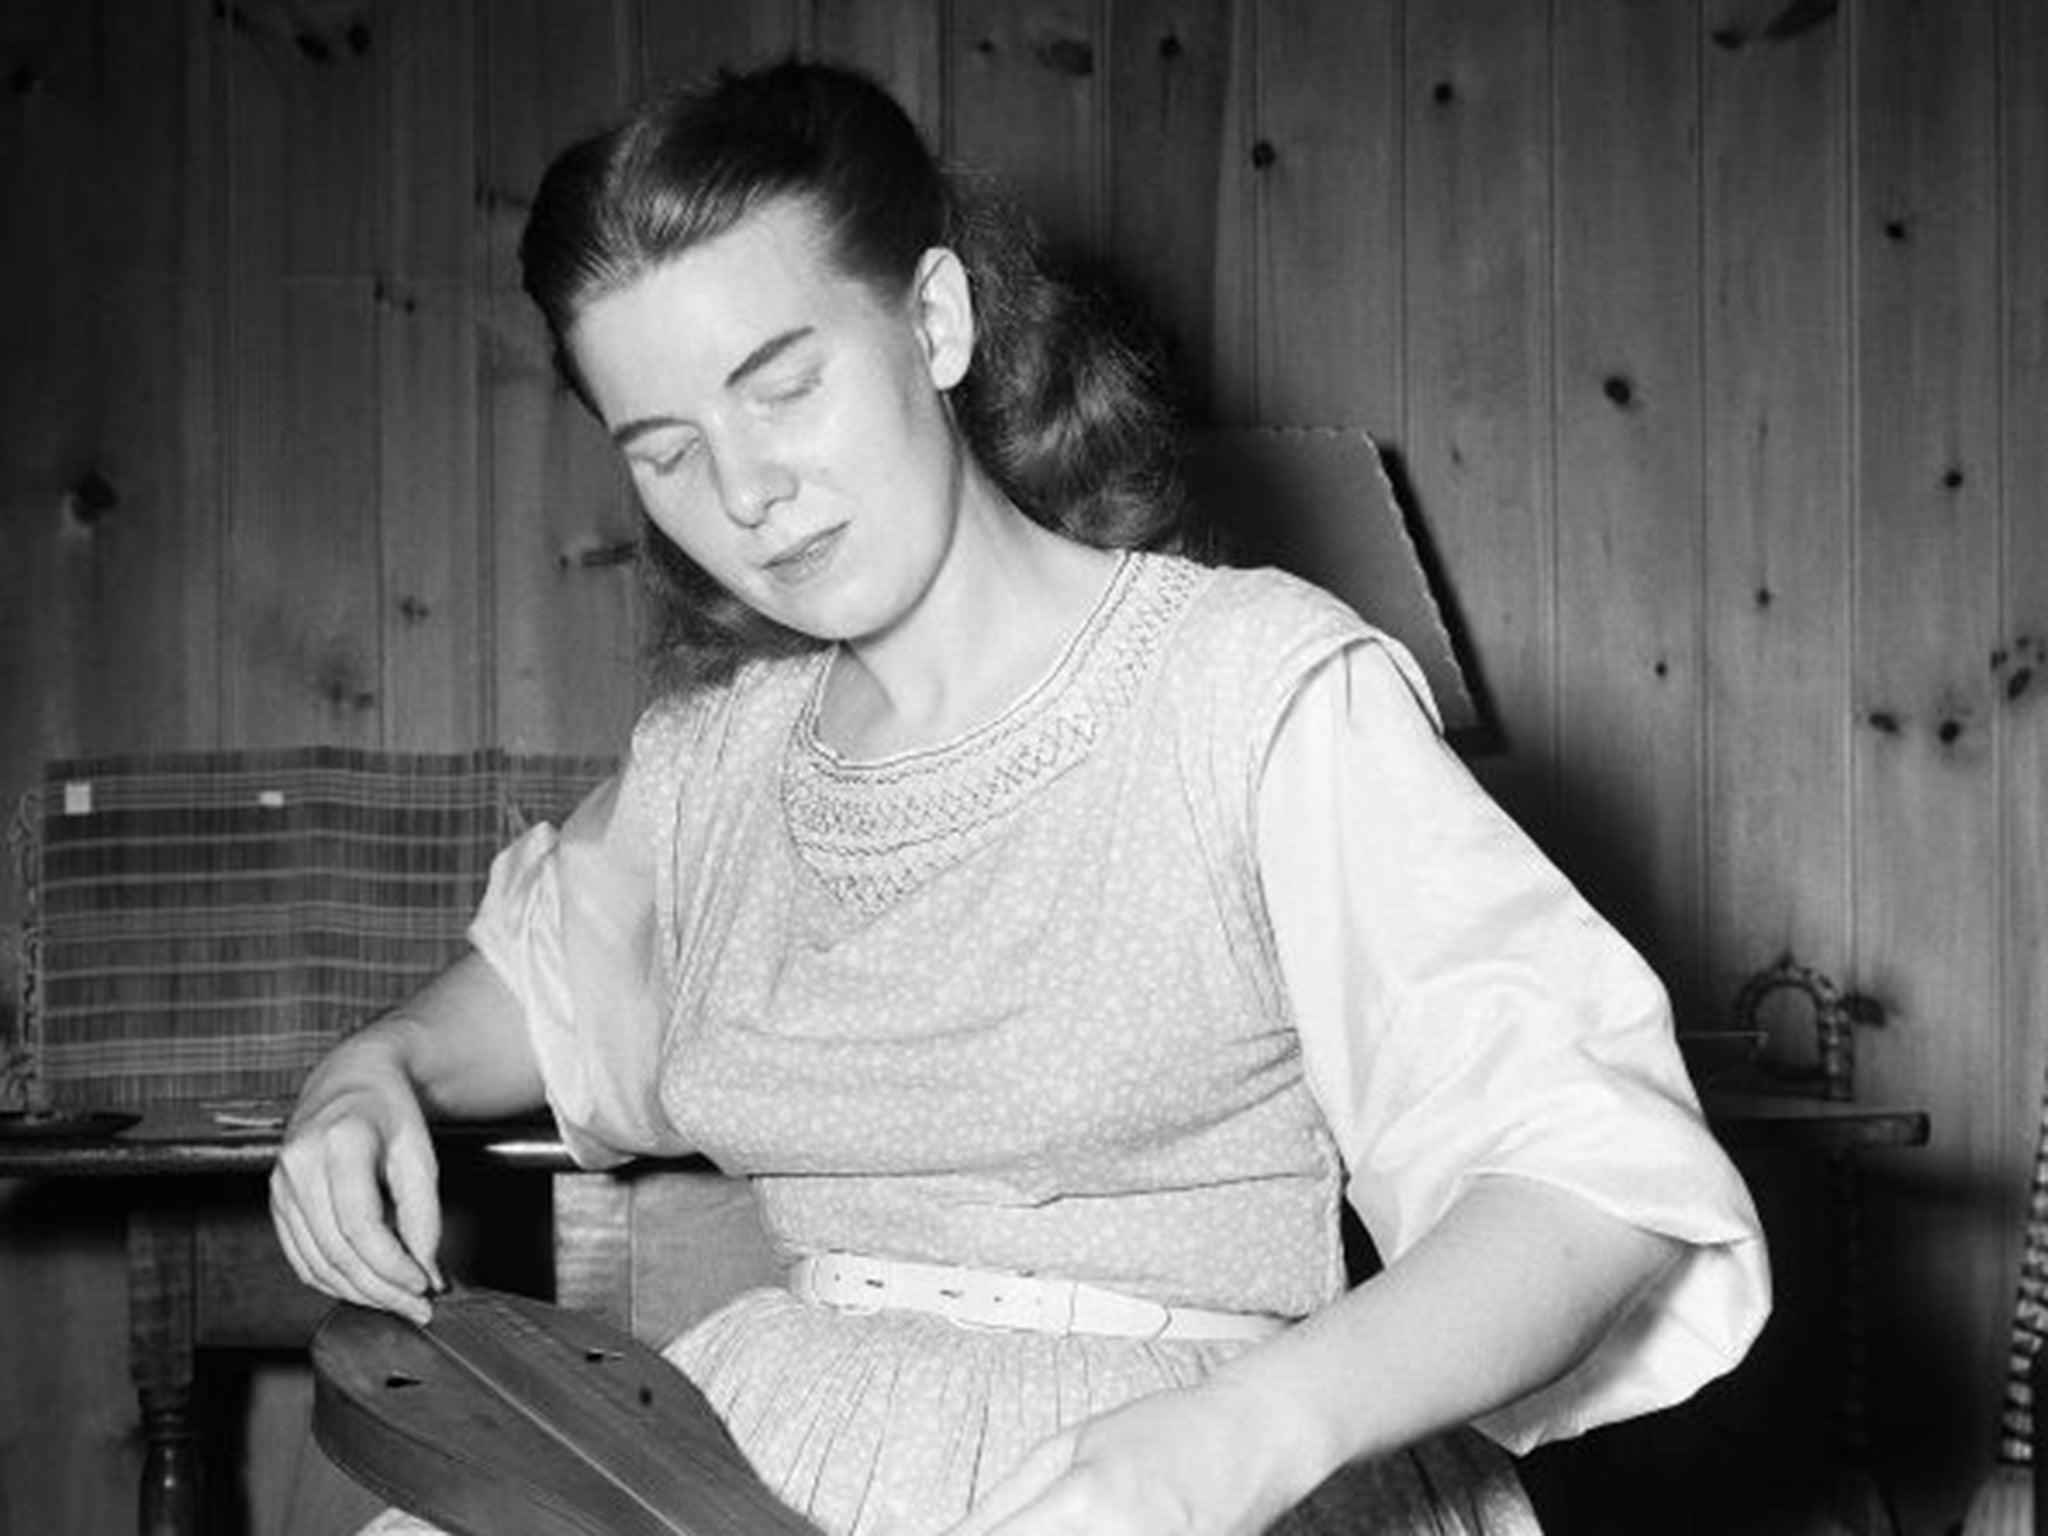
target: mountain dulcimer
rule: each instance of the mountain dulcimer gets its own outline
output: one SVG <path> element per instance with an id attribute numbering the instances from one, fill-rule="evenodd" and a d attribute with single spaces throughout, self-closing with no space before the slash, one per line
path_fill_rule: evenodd
<path id="1" fill-rule="evenodd" d="M 391 1313 L 342 1304 L 325 1319 L 312 1344 L 315 1437 L 331 1459 L 374 1493 L 458 1536 L 820 1536 L 760 1482 L 711 1406 L 687 1377 L 637 1340 L 589 1315 L 503 1292 L 461 1287 L 435 1299 L 433 1321 L 422 1327 Z"/>

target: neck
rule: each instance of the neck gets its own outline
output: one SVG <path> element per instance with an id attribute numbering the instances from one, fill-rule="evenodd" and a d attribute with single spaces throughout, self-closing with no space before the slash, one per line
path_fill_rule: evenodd
<path id="1" fill-rule="evenodd" d="M 984 482 L 968 500 L 941 570 L 913 613 L 888 632 L 846 645 L 827 692 L 819 724 L 824 738 L 841 751 L 870 756 L 937 744 L 994 718 L 1044 674 L 1096 602 L 1117 556 L 1069 540 L 1029 520 Z"/>

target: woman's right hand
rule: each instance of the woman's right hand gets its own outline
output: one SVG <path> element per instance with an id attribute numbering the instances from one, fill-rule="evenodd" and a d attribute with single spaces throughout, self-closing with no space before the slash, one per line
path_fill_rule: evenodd
<path id="1" fill-rule="evenodd" d="M 288 1260 L 303 1282 L 337 1299 L 385 1309 L 424 1324 L 432 1314 L 428 1296 L 446 1287 L 435 1262 L 441 1229 L 435 1152 L 419 1097 L 404 1067 L 398 1039 L 405 1025 L 391 1021 L 369 1027 L 339 1044 L 309 1075 L 290 1120 L 271 1181 L 272 1218 Z"/>

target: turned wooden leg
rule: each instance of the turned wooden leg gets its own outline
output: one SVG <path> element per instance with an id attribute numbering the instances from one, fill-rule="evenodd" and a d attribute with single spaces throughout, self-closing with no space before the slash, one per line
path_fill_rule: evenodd
<path id="1" fill-rule="evenodd" d="M 189 1387 L 175 1402 L 147 1389 L 141 1390 L 142 1420 L 146 1444 L 139 1496 L 139 1529 L 142 1536 L 192 1536 L 198 1530 L 199 1460 Z"/>
<path id="2" fill-rule="evenodd" d="M 1829 1224 L 1828 1271 L 1835 1302 L 1832 1348 L 1832 1435 L 1834 1507 L 1831 1513 L 1838 1529 L 1859 1536 L 1897 1536 L 1901 1529 L 1888 1488 L 1878 1475 L 1871 1452 L 1869 1424 L 1869 1359 L 1863 1223 L 1864 1215 L 1860 1161 L 1853 1147 L 1830 1150 L 1825 1165 Z"/>
<path id="3" fill-rule="evenodd" d="M 146 1444 L 138 1509 L 140 1536 L 196 1536 L 199 1526 L 200 1471 L 194 1410 L 194 1367 L 195 1219 L 190 1206 L 166 1189 L 131 1210 L 127 1229 L 131 1319 L 131 1369 L 138 1393 Z"/>

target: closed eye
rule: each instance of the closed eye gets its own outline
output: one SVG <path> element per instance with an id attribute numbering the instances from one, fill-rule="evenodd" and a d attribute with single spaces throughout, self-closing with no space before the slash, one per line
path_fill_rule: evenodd
<path id="1" fill-rule="evenodd" d="M 793 403 L 810 394 L 818 385 L 820 378 L 818 371 L 807 371 L 785 382 L 771 387 L 764 392 L 763 398 L 771 405 L 784 405 Z"/>
<path id="2" fill-rule="evenodd" d="M 701 451 L 702 439 L 693 437 L 676 444 L 663 453 L 646 453 L 638 456 L 640 462 L 656 475 L 664 477 L 674 474 L 687 466 Z"/>

